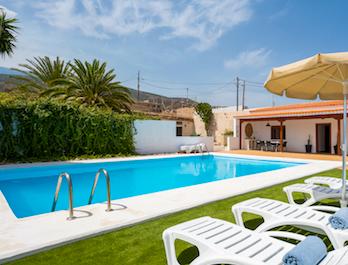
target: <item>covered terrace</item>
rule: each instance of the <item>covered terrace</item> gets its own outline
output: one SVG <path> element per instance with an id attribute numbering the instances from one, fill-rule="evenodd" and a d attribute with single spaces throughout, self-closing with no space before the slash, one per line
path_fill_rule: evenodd
<path id="1" fill-rule="evenodd" d="M 343 127 L 342 123 L 343 115 L 343 105 L 341 100 L 325 101 L 305 103 L 263 108 L 252 109 L 247 113 L 242 113 L 236 117 L 239 122 L 239 145 L 240 149 L 251 150 L 249 149 L 267 150 L 267 144 L 277 142 L 277 147 L 274 151 L 280 151 L 316 153 L 341 154 L 341 149 L 336 147 L 341 145 Z M 254 145 L 256 141 L 259 145 Z"/>

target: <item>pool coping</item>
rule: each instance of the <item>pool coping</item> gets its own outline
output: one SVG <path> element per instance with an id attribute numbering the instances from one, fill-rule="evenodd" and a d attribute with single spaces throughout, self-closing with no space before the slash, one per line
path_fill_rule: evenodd
<path id="1" fill-rule="evenodd" d="M 0 220 L 6 220 L 0 223 L 0 263 L 16 259 L 71 242 L 115 230 L 165 215 L 195 207 L 204 204 L 249 192 L 324 171 L 339 167 L 341 163 L 337 161 L 328 161 L 304 159 L 272 157 L 219 153 L 211 152 L 214 156 L 233 157 L 262 160 L 288 162 L 304 162 L 305 164 L 266 172 L 249 175 L 239 178 L 227 179 L 169 190 L 131 197 L 112 201 L 114 212 L 105 212 L 106 205 L 101 203 L 75 208 L 77 217 L 74 221 L 66 221 L 67 211 L 60 211 L 18 219 L 13 214 L 0 190 Z M 170 155 L 140 156 L 124 158 L 98 159 L 56 162 L 33 163 L 28 166 L 40 165 L 79 163 L 89 163 L 115 161 L 135 160 L 190 156 L 196 155 L 184 155 L 172 154 Z M 0 165 L 0 168 L 9 167 L 23 167 L 29 164 Z M 262 177 L 262 182 L 258 181 Z"/>

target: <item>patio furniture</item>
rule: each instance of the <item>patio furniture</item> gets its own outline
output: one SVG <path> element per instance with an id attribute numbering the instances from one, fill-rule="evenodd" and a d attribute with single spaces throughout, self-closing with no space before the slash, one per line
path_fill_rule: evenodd
<path id="1" fill-rule="evenodd" d="M 284 187 L 283 190 L 286 194 L 289 202 L 291 204 L 295 204 L 303 206 L 309 206 L 321 201 L 325 199 L 335 199 L 339 200 L 341 196 L 341 189 L 333 189 L 331 188 L 318 185 L 310 184 L 295 184 Z M 306 201 L 302 204 L 297 204 L 294 199 L 293 194 L 293 193 L 297 192 L 295 193 L 301 193 L 309 196 Z"/>
<path id="2" fill-rule="evenodd" d="M 163 233 L 163 238 L 168 265 L 179 265 L 176 254 L 175 247 L 175 239 L 183 240 L 196 246 L 199 251 L 199 256 L 190 265 L 232 264 L 245 265 L 266 265 L 283 264 L 282 259 L 290 250 L 294 249 L 294 245 L 289 243 L 272 237 L 289 238 L 300 241 L 305 240 L 304 236 L 288 232 L 274 231 L 259 233 L 239 226 L 229 222 L 209 217 L 203 217 L 182 223 L 166 229 Z M 348 248 L 346 247 L 332 251 L 318 264 L 323 265 L 345 265 L 348 258 Z"/>
<path id="3" fill-rule="evenodd" d="M 275 152 L 279 151 L 278 150 L 279 145 L 279 141 L 271 141 L 271 145 L 272 145 Z"/>
<path id="4" fill-rule="evenodd" d="M 348 241 L 348 230 L 344 230 L 334 229 L 328 219 L 333 215 L 323 211 L 335 211 L 340 210 L 340 208 L 329 206 L 322 206 L 302 207 L 275 200 L 262 198 L 254 198 L 234 205 L 232 209 L 237 225 L 244 226 L 242 215 L 245 213 L 250 213 L 258 215 L 262 217 L 265 221 L 260 225 L 259 225 L 255 231 L 264 232 L 285 225 L 290 225 L 316 233 L 322 234 L 327 236 L 335 249 L 338 249 L 344 247 L 346 241 Z"/>
<path id="5" fill-rule="evenodd" d="M 315 176 L 305 180 L 304 182 L 308 184 L 317 184 L 326 185 L 333 189 L 338 189 L 342 187 L 342 181 L 341 179 L 327 176 Z"/>
<path id="6" fill-rule="evenodd" d="M 275 140 L 271 141 L 272 146 L 273 144 L 274 149 L 276 152 L 280 151 L 279 149 L 280 145 L 280 141 L 273 141 Z M 284 151 L 284 146 L 286 150 L 287 142 L 285 141 L 283 141 L 283 149 Z"/>
<path id="7" fill-rule="evenodd" d="M 196 152 L 196 145 L 182 145 L 182 147 L 181 145 L 179 149 L 181 153 L 182 152 L 183 152 L 188 154 L 194 152 Z"/>
<path id="8" fill-rule="evenodd" d="M 245 144 L 246 150 L 252 150 L 256 149 L 257 144 L 255 140 L 256 139 L 245 139 Z"/>
<path id="9" fill-rule="evenodd" d="M 260 141 L 260 150 L 263 151 L 265 150 L 265 141 Z"/>
<path id="10" fill-rule="evenodd" d="M 256 140 L 256 145 L 255 149 L 257 150 L 261 150 L 261 141 L 260 140 Z"/>
<path id="11" fill-rule="evenodd" d="M 266 141 L 265 145 L 266 151 L 274 151 L 275 150 L 273 145 L 272 145 L 271 141 Z"/>

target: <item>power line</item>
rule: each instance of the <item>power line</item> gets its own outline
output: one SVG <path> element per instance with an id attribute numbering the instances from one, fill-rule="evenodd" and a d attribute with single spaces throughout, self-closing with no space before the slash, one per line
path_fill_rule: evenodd
<path id="1" fill-rule="evenodd" d="M 174 81 L 158 80 L 154 79 L 142 78 L 142 80 L 150 81 L 151 82 L 162 83 L 183 85 L 199 86 L 204 85 L 210 85 L 212 86 L 217 85 L 221 85 L 232 81 L 228 81 L 224 82 L 225 81 L 217 82 L 178 82 Z"/>

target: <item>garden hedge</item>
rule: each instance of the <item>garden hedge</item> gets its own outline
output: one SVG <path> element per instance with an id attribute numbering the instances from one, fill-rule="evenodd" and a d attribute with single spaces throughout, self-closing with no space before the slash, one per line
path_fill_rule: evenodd
<path id="1" fill-rule="evenodd" d="M 133 133 L 133 116 L 124 114 L 116 114 L 108 110 L 79 106 L 75 104 L 45 99 L 22 99 L 1 93 L 0 98 L 0 158 L 2 161 L 11 160 L 22 160 L 35 158 L 66 157 L 72 157 L 84 155 L 130 154 L 134 152 Z"/>

